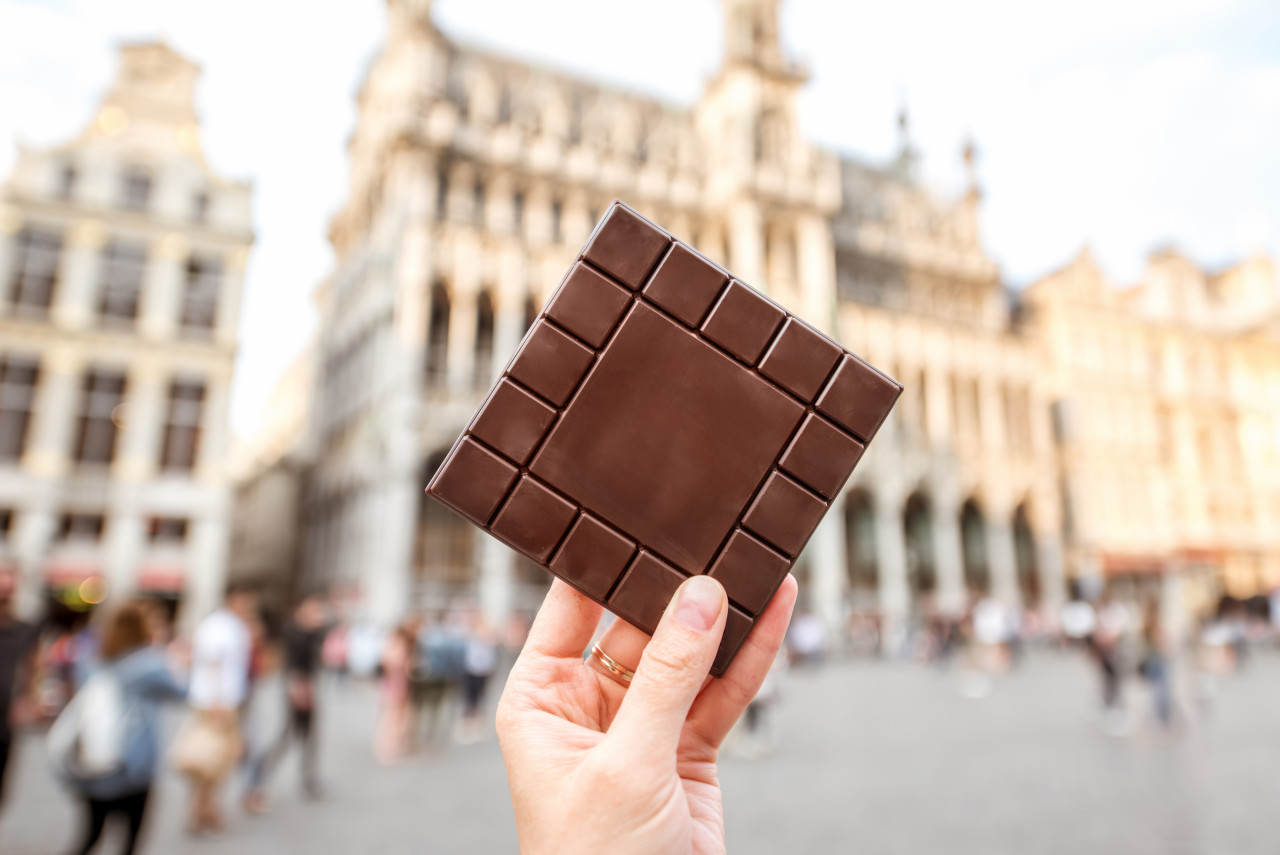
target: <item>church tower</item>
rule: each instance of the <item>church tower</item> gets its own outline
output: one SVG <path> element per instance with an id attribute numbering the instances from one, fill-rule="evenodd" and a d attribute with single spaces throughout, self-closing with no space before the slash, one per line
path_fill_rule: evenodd
<path id="1" fill-rule="evenodd" d="M 835 158 L 810 146 L 799 126 L 796 105 L 799 88 L 809 79 L 806 71 L 784 53 L 780 32 L 780 0 L 722 0 L 725 16 L 725 51 L 723 61 L 695 108 L 695 121 L 706 158 L 705 203 L 720 219 L 707 226 L 724 248 L 722 256 L 731 269 L 754 285 L 795 306 L 818 325 L 830 328 L 831 307 L 825 294 L 833 293 L 834 275 L 828 217 L 839 208 L 839 172 Z"/>

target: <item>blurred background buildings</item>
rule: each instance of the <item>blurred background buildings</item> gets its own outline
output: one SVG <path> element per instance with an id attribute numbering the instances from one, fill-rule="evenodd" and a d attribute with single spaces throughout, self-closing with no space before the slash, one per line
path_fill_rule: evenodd
<path id="1" fill-rule="evenodd" d="M 118 76 L 80 137 L 49 150 L 23 150 L 0 196 L 0 562 L 15 565 L 30 581 L 21 587 L 31 611 L 44 591 L 54 609 L 90 605 L 107 593 L 146 592 L 173 603 L 185 595 L 188 620 L 220 603 L 229 543 L 231 483 L 225 464 L 229 440 L 227 408 L 237 336 L 242 273 L 253 238 L 250 220 L 250 187 L 215 175 L 203 158 L 194 100 L 199 67 L 160 44 L 133 44 L 121 48 Z"/>
<path id="2" fill-rule="evenodd" d="M 124 48 L 119 79 L 81 140 L 49 151 L 22 151 L 0 210 L 0 557 L 60 597 L 100 574 L 113 589 L 185 594 L 193 616 L 208 609 L 226 576 L 261 580 L 279 601 L 302 589 L 338 586 L 358 618 L 387 624 L 409 612 L 476 598 L 491 619 L 536 607 L 550 577 L 423 495 L 422 489 L 610 200 L 622 198 L 902 381 L 907 391 L 798 566 L 803 601 L 835 630 L 857 615 L 899 624 L 932 614 L 957 615 L 982 594 L 1053 617 L 1066 597 L 1113 591 L 1131 599 L 1162 598 L 1171 616 L 1204 612 L 1224 594 L 1243 598 L 1280 587 L 1280 284 L 1265 257 L 1210 273 L 1171 250 L 1154 253 L 1141 284 L 1121 290 L 1083 253 L 1064 269 L 1014 294 L 980 241 L 977 151 L 971 143 L 960 152 L 968 187 L 946 197 L 925 187 L 905 112 L 896 157 L 882 164 L 857 161 L 813 145 L 800 130 L 795 101 L 808 75 L 780 46 L 778 0 L 723 0 L 725 57 L 695 103 L 675 106 L 458 42 L 435 27 L 430 0 L 387 0 L 387 39 L 360 84 L 347 199 L 330 224 L 336 266 L 315 294 L 322 321 L 314 344 L 279 382 L 259 434 L 229 451 L 226 414 L 242 270 L 251 240 L 248 187 L 213 176 L 201 156 L 192 97 L 197 69 L 159 44 Z"/>

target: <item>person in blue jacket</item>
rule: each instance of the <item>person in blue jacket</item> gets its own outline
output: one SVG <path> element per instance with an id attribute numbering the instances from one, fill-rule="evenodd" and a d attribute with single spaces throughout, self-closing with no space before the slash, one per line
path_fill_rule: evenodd
<path id="1" fill-rule="evenodd" d="M 96 846 L 109 816 L 119 815 L 128 826 L 123 855 L 132 855 L 136 849 L 150 792 L 158 770 L 160 758 L 159 730 L 160 709 L 163 702 L 184 700 L 187 691 L 172 675 L 161 652 L 153 646 L 147 605 L 129 602 L 109 616 L 103 632 L 98 669 L 114 678 L 119 688 L 119 712 L 122 716 L 120 761 L 118 768 L 93 777 L 69 775 L 70 786 L 83 799 L 85 821 L 80 843 L 74 852 L 86 855 Z"/>

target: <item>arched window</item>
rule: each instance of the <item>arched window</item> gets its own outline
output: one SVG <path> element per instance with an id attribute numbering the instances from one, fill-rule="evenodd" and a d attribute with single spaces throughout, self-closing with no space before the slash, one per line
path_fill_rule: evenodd
<path id="1" fill-rule="evenodd" d="M 878 592 L 877 552 L 874 509 L 870 495 L 860 490 L 848 494 L 845 504 L 846 559 L 850 598 L 855 604 L 862 602 L 873 605 Z"/>
<path id="2" fill-rule="evenodd" d="M 1025 502 L 1017 507 L 1013 519 L 1013 534 L 1017 575 L 1020 593 L 1024 608 L 1034 608 L 1038 606 L 1041 595 L 1041 588 L 1039 570 L 1037 562 L 1034 537 L 1029 521 L 1028 509 Z"/>
<path id="3" fill-rule="evenodd" d="M 474 363 L 476 384 L 487 385 L 492 366 L 494 347 L 494 307 L 490 291 L 484 289 L 477 298 L 476 311 L 475 355 Z"/>
<path id="4" fill-rule="evenodd" d="M 974 594 L 987 594 L 990 589 L 990 576 L 985 519 L 979 506 L 975 500 L 971 499 L 964 503 L 961 513 L 961 534 L 965 585 Z"/>
<path id="5" fill-rule="evenodd" d="M 923 493 L 915 493 L 908 499 L 904 511 L 904 527 L 908 576 L 913 594 L 928 594 L 936 589 L 937 582 L 935 556 L 933 542 L 933 524 L 931 503 Z M 918 602 L 918 597 L 912 599 Z"/>
<path id="6" fill-rule="evenodd" d="M 426 377 L 428 383 L 438 383 L 444 378 L 447 367 L 448 340 L 450 320 L 450 300 L 446 285 L 441 281 L 436 281 L 432 288 L 429 309 L 426 349 Z"/>

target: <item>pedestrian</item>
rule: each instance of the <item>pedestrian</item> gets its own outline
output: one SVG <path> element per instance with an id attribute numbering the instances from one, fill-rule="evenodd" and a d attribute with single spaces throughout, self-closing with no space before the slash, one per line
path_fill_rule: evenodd
<path id="1" fill-rule="evenodd" d="M 291 742 L 296 740 L 300 745 L 302 770 L 302 790 L 305 798 L 314 800 L 321 797 L 316 757 L 315 715 L 322 650 L 328 630 L 328 611 L 323 599 L 316 595 L 309 595 L 298 604 L 285 631 L 283 649 L 284 682 L 288 713 L 283 730 L 264 760 L 264 767 L 259 774 L 258 789 L 265 785 L 265 779 L 281 761 Z"/>
<path id="2" fill-rule="evenodd" d="M 33 689 L 35 674 L 36 643 L 40 634 L 37 626 L 17 619 L 13 610 L 17 584 L 17 575 L 12 569 L 0 568 L 0 806 L 3 806 L 6 775 L 11 755 L 14 738 L 13 727 L 25 721 L 31 714 L 34 706 Z"/>
<path id="3" fill-rule="evenodd" d="M 463 679 L 463 714 L 460 724 L 459 741 L 465 744 L 476 742 L 481 738 L 483 727 L 483 703 L 487 686 L 497 664 L 497 643 L 487 623 L 479 612 L 474 612 L 471 617 L 466 642 Z"/>
<path id="4" fill-rule="evenodd" d="M 1167 727 L 1172 722 L 1172 706 L 1170 666 L 1167 643 L 1157 601 L 1153 600 L 1147 603 L 1142 628 L 1143 655 L 1139 667 L 1139 674 L 1151 685 L 1155 715 L 1160 724 Z"/>
<path id="5" fill-rule="evenodd" d="M 1121 690 L 1121 666 L 1122 646 L 1128 623 L 1128 615 L 1123 605 L 1104 597 L 1097 610 L 1097 621 L 1090 639 L 1090 645 L 1102 679 L 1102 697 L 1106 730 L 1113 735 L 1120 736 L 1126 735 L 1129 730 L 1128 718 L 1123 708 Z"/>
<path id="6" fill-rule="evenodd" d="M 159 719 L 161 703 L 185 699 L 187 690 L 171 674 L 159 649 L 154 646 L 149 610 L 142 603 L 129 603 L 116 610 L 106 621 L 96 666 L 92 666 L 80 692 L 50 731 L 50 751 L 64 778 L 83 803 L 84 824 L 76 853 L 88 855 L 98 843 L 108 819 L 117 815 L 127 826 L 122 853 L 130 855 L 136 850 L 159 761 Z"/>
<path id="7" fill-rule="evenodd" d="M 396 628 L 387 641 L 382 654 L 381 708 L 375 734 L 374 750 L 376 760 L 389 766 L 406 754 L 410 711 L 410 678 L 417 630 L 409 621 Z"/>
<path id="8" fill-rule="evenodd" d="M 193 637 L 189 698 L 193 715 L 175 747 L 179 769 L 190 778 L 192 793 L 188 830 L 196 834 L 220 831 L 225 823 L 219 804 L 220 789 L 241 755 L 243 745 L 238 717 L 248 693 L 252 647 L 249 623 L 254 619 L 257 607 L 256 593 L 249 587 L 236 582 L 228 589 L 224 606 L 213 612 L 200 623 Z"/>
<path id="9" fill-rule="evenodd" d="M 439 620 L 428 619 L 417 633 L 411 677 L 412 685 L 412 704 L 411 741 L 423 745 L 430 751 L 439 743 L 442 734 L 446 734 L 445 717 L 450 698 L 461 681 L 464 668 L 465 641 L 453 637 Z"/>

